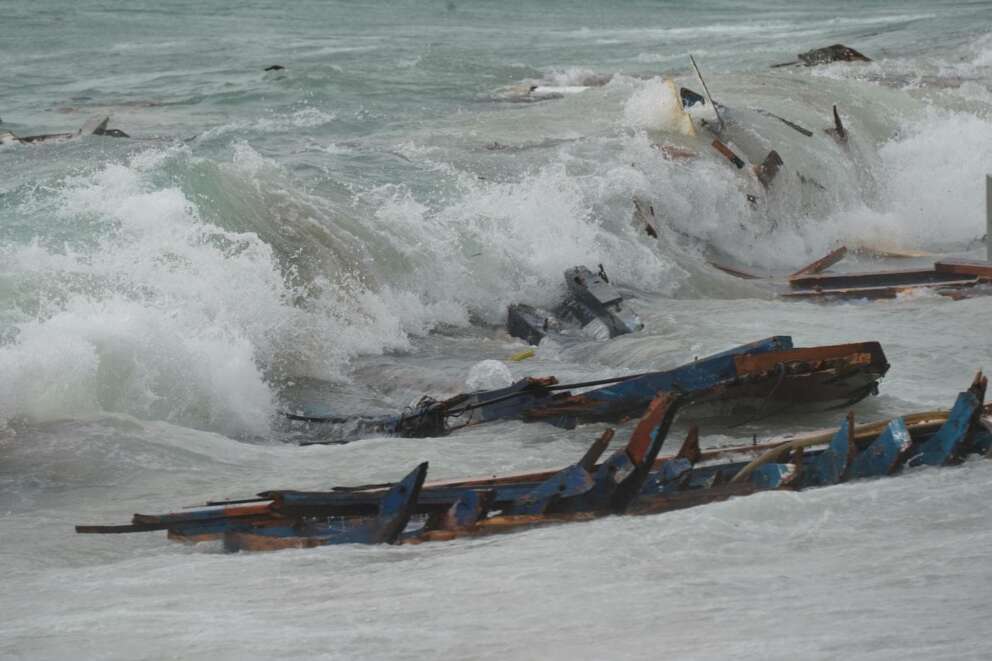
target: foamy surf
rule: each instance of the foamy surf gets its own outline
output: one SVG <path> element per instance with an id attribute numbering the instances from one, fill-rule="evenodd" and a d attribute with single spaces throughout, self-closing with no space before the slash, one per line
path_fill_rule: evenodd
<path id="1" fill-rule="evenodd" d="M 568 464 L 602 431 L 506 423 L 430 439 L 370 438 L 345 446 L 296 446 L 322 431 L 287 426 L 277 413 L 304 400 L 341 414 L 397 412 L 419 400 L 536 375 L 579 381 L 667 368 L 758 337 L 787 333 L 806 346 L 878 339 L 893 365 L 878 394 L 855 407 L 860 421 L 944 406 L 988 359 L 989 302 L 925 295 L 825 306 L 776 300 L 764 288 L 713 269 L 706 258 L 717 252 L 760 272 L 788 273 L 838 245 L 976 254 L 984 226 L 981 185 L 989 162 L 990 45 L 985 5 L 796 3 L 585 6 L 573 3 L 305 4 L 288 11 L 254 2 L 227 9 L 209 0 L 178 12 L 141 2 L 110 12 L 89 2 L 38 7 L 8 2 L 1 25 L 6 90 L 0 130 L 22 135 L 76 131 L 93 112 L 108 112 L 132 140 L 85 139 L 0 147 L 0 557 L 6 568 L 0 655 L 13 657 L 236 658 L 321 655 L 344 658 L 655 658 L 662 640 L 668 655 L 697 658 L 984 658 L 988 646 L 980 634 L 990 570 L 981 553 L 989 525 L 979 503 L 991 480 L 986 462 L 795 494 L 773 494 L 638 520 L 619 518 L 433 547 L 317 549 L 231 556 L 169 544 L 157 535 L 80 540 L 70 533 L 73 523 L 125 521 L 130 515 L 278 488 L 314 489 L 391 480 L 423 460 L 438 479 L 545 469 Z M 612 341 L 528 346 L 501 330 L 508 302 L 550 305 L 561 298 L 565 267 L 601 264 L 646 328 Z M 677 105 L 666 79 L 699 92 L 688 55 L 693 53 L 716 101 L 727 107 L 728 144 L 750 167 L 776 149 L 785 163 L 769 190 L 714 151 L 704 129 L 694 139 L 664 120 Z M 843 413 L 756 420 L 703 435 L 724 446 L 838 423 Z M 875 61 L 770 70 L 806 50 L 835 43 L 856 47 Z M 632 223 L 634 197 L 654 206 L 659 238 Z M 835 103 L 850 133 L 848 153 L 826 136 Z M 550 92 L 531 104 L 517 86 Z M 872 265 L 867 254 L 837 266 Z M 768 113 L 808 129 L 807 137 Z"/>

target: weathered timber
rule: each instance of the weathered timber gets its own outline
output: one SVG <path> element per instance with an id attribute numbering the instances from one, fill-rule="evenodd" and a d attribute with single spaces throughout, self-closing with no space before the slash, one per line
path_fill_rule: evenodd
<path id="1" fill-rule="evenodd" d="M 580 394 L 554 398 L 538 403 L 524 411 L 522 419 L 531 421 L 571 417 L 582 422 L 619 419 L 641 415 L 653 397 L 660 391 L 677 391 L 689 395 L 693 405 L 718 404 L 730 412 L 754 409 L 750 402 L 778 405 L 816 404 L 831 406 L 858 401 L 871 393 L 889 366 L 878 342 L 794 350 L 785 344 L 786 338 L 769 338 L 782 340 L 779 352 L 741 350 L 737 349 L 694 362 L 671 371 L 648 374 Z"/>
<path id="2" fill-rule="evenodd" d="M 469 529 L 474 526 L 489 513 L 495 501 L 495 492 L 491 490 L 480 491 L 476 490 L 466 490 L 443 516 L 436 529 L 455 531 Z"/>
<path id="3" fill-rule="evenodd" d="M 966 450 L 973 430 L 980 417 L 988 380 L 979 372 L 969 390 L 960 393 L 945 423 L 931 439 L 920 445 L 917 452 L 909 461 L 910 465 L 944 465 L 959 461 Z"/>
<path id="4" fill-rule="evenodd" d="M 764 277 L 728 265 L 722 264 L 713 260 L 709 260 L 708 263 L 712 266 L 732 276 L 748 280 L 761 279 Z"/>
<path id="5" fill-rule="evenodd" d="M 804 465 L 802 479 L 804 486 L 828 486 L 845 480 L 847 475 L 850 464 L 854 457 L 857 449 L 854 442 L 853 435 L 854 422 L 853 413 L 849 413 L 847 418 L 836 433 L 825 451 L 821 453 L 814 459 L 809 461 Z"/>
<path id="6" fill-rule="evenodd" d="M 832 111 L 834 123 L 833 127 L 825 129 L 826 133 L 832 137 L 839 144 L 843 146 L 847 144 L 848 140 L 848 135 L 840 116 L 836 105 L 833 105 Z"/>
<path id="7" fill-rule="evenodd" d="M 598 498 L 590 498 L 597 487 L 572 492 L 570 486 L 547 499 L 547 507 L 514 511 L 513 506 L 542 483 L 532 482 L 481 489 L 424 486 L 426 463 L 387 490 L 330 492 L 265 492 L 271 501 L 252 510 L 241 506 L 152 516 L 138 516 L 145 526 L 166 524 L 170 539 L 193 541 L 223 538 L 228 550 L 268 550 L 350 543 L 415 543 L 497 533 L 572 521 L 584 521 L 611 514 L 648 514 L 695 506 L 769 489 L 798 489 L 832 484 L 847 478 L 884 475 L 896 471 L 906 455 L 912 465 L 953 463 L 969 453 L 986 453 L 992 445 L 992 422 L 982 405 L 987 382 L 979 372 L 970 389 L 961 395 L 946 419 L 933 431 L 942 416 L 931 412 L 908 416 L 904 419 L 856 427 L 850 417 L 827 439 L 821 434 L 785 442 L 750 463 L 733 462 L 707 466 L 693 465 L 704 456 L 692 431 L 677 456 L 658 460 L 657 455 L 681 399 L 670 394 L 657 397 L 624 448 L 594 469 L 604 491 Z M 589 458 L 602 450 L 595 450 L 569 469 L 581 469 L 587 485 Z M 80 526 L 82 532 L 123 532 L 122 527 Z M 425 513 L 432 515 L 404 532 L 412 515 Z M 194 527 L 218 524 L 218 513 L 230 515 L 223 526 L 210 529 Z M 754 446 L 728 449 L 753 453 Z M 809 449 L 816 443 L 828 445 L 822 450 Z M 292 493 L 303 497 L 294 503 Z"/>
<path id="8" fill-rule="evenodd" d="M 975 279 L 961 279 L 937 283 L 921 283 L 909 285 L 871 286 L 840 288 L 830 288 L 793 291 L 787 291 L 780 294 L 782 298 L 794 300 L 855 300 L 859 299 L 870 300 L 893 299 L 901 295 L 915 291 L 932 290 L 939 294 L 959 298 L 966 297 L 962 290 L 971 289 L 980 283 Z"/>
<path id="9" fill-rule="evenodd" d="M 761 466 L 750 475 L 750 484 L 761 490 L 773 490 L 789 488 L 802 476 L 802 471 L 797 465 L 790 463 L 769 463 Z M 738 484 L 748 484 L 744 482 Z"/>
<path id="10" fill-rule="evenodd" d="M 950 258 L 946 258 L 936 262 L 934 266 L 935 270 L 941 273 L 947 273 L 965 276 L 973 276 L 984 281 L 992 281 L 992 262 L 973 260 Z"/>
<path id="11" fill-rule="evenodd" d="M 777 175 L 781 167 L 784 163 L 777 151 L 772 150 L 761 164 L 754 166 L 754 171 L 759 181 L 766 190 Z"/>
<path id="12" fill-rule="evenodd" d="M 429 466 L 425 461 L 389 490 L 380 502 L 377 516 L 352 522 L 321 524 L 296 523 L 289 526 L 249 526 L 225 530 L 223 539 L 227 551 L 251 550 L 269 550 L 273 548 L 302 547 L 349 543 L 373 544 L 394 543 L 406 526 L 415 508 Z"/>
<path id="13" fill-rule="evenodd" d="M 790 275 L 790 281 L 794 278 L 807 275 L 818 274 L 842 260 L 848 252 L 846 246 L 842 246 L 811 263 L 806 265 Z"/>
<path id="14" fill-rule="evenodd" d="M 859 453 L 851 464 L 850 471 L 850 479 L 856 479 L 885 476 L 895 471 L 904 461 L 913 442 L 904 420 L 899 417 L 890 422 L 882 433 L 869 446 Z"/>
<path id="15" fill-rule="evenodd" d="M 754 111 L 762 115 L 773 118 L 779 121 L 807 137 L 812 137 L 814 133 L 802 126 L 790 120 L 769 111 L 759 108 L 753 108 Z"/>
<path id="16" fill-rule="evenodd" d="M 711 144 L 715 149 L 736 167 L 740 169 L 744 168 L 745 162 L 729 147 L 718 139 L 714 139 Z"/>
<path id="17" fill-rule="evenodd" d="M 977 281 L 977 277 L 964 276 L 951 272 L 944 272 L 933 269 L 906 269 L 872 272 L 829 274 L 809 274 L 790 278 L 789 284 L 794 289 L 839 289 L 863 287 L 879 287 L 886 286 L 905 287 L 917 285 L 939 285 L 964 281 L 968 279 Z"/>

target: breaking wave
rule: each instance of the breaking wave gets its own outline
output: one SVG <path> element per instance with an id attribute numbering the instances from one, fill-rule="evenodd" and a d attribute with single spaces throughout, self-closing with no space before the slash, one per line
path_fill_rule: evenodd
<path id="1" fill-rule="evenodd" d="M 241 435 L 265 433 L 273 410 L 274 389 L 291 376 L 308 375 L 334 380 L 344 379 L 346 362 L 356 354 L 407 348 L 409 327 L 393 310 L 405 308 L 409 320 L 421 311 L 409 299 L 386 290 L 376 296 L 355 264 L 338 256 L 348 250 L 335 244 L 306 207 L 284 205 L 288 198 L 305 198 L 305 193 L 281 190 L 278 168 L 242 144 L 228 164 L 195 159 L 187 148 L 145 151 L 127 161 L 62 180 L 51 197 L 38 197 L 22 204 L 49 233 L 4 251 L 5 279 L 17 296 L 13 321 L 0 348 L 0 418 L 24 417 L 41 420 L 116 412 Z M 251 216 L 216 206 L 225 189 L 247 206 L 261 202 L 269 228 L 253 231 Z"/>
<path id="2" fill-rule="evenodd" d="M 677 136 L 666 119 L 678 105 L 662 80 L 610 75 L 579 67 L 547 70 L 544 81 L 557 86 L 589 85 L 597 88 L 558 101 L 527 106 L 529 122 L 510 122 L 519 143 L 501 153 L 498 117 L 490 138 L 474 119 L 465 128 L 445 127 L 456 139 L 443 144 L 423 135 L 406 136 L 388 147 L 418 170 L 410 180 L 388 185 L 311 187 L 242 140 L 229 143 L 227 159 L 196 157 L 192 145 L 150 150 L 10 196 L 33 234 L 3 248 L 2 289 L 12 297 L 0 339 L 0 419 L 46 420 L 115 412 L 242 436 L 265 435 L 282 388 L 300 377 L 346 382 L 355 356 L 413 349 L 416 339 L 443 325 L 499 324 L 510 302 L 552 305 L 563 291 L 562 270 L 576 264 L 603 264 L 618 283 L 659 296 L 691 295 L 698 269 L 686 268 L 685 253 L 711 248 L 772 269 L 800 264 L 840 244 L 960 250 L 982 234 L 982 173 L 992 170 L 992 123 L 980 97 L 965 108 L 907 88 L 893 89 L 829 66 L 813 90 L 801 74 L 712 76 L 711 86 L 728 108 L 728 119 L 755 130 L 728 134 L 731 145 L 754 164 L 773 147 L 785 157 L 784 171 L 767 192 L 712 151 L 709 138 Z M 208 131 L 201 139 L 319 127 L 336 120 L 333 114 L 309 108 L 285 115 L 236 122 Z M 634 196 L 652 202 L 665 236 L 658 242 L 630 223 Z M 848 151 L 823 138 L 831 103 L 839 103 L 852 133 Z M 970 68 L 988 67 L 992 46 L 981 40 L 970 46 Z M 810 140 L 758 110 L 771 109 L 811 129 L 818 138 Z M 355 139 L 334 154 L 359 160 L 370 153 L 368 144 Z M 684 149 L 692 158 L 670 158 L 659 147 Z M 988 88 L 973 82 L 976 98 Z"/>

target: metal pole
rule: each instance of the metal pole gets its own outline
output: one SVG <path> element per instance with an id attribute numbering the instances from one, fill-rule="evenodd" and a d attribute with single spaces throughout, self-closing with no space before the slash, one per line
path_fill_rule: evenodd
<path id="1" fill-rule="evenodd" d="M 987 222 L 986 233 L 987 255 L 987 260 L 992 263 L 992 175 L 986 175 L 986 208 Z"/>

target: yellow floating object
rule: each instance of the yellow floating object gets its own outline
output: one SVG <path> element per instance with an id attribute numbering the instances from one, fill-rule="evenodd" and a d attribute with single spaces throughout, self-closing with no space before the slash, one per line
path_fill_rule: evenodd
<path id="1" fill-rule="evenodd" d="M 535 349 L 529 349 L 517 353 L 510 356 L 508 360 L 514 362 L 519 362 L 530 358 L 535 355 Z"/>

